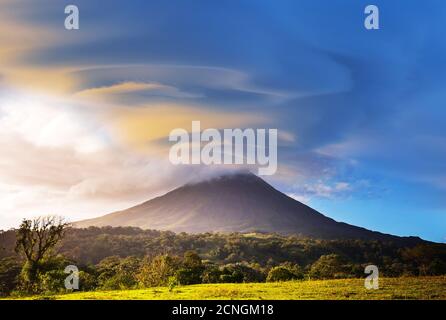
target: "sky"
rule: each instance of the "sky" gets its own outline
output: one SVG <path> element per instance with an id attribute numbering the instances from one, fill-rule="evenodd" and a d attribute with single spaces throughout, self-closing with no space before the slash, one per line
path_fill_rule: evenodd
<path id="1" fill-rule="evenodd" d="M 134 205 L 186 183 L 214 176 L 233 169 L 219 166 L 173 166 L 168 160 L 168 133 L 175 128 L 190 128 L 192 120 L 200 120 L 207 128 L 278 128 L 278 173 L 264 178 L 281 191 L 337 220 L 392 234 L 418 236 L 433 241 L 446 242 L 446 76 L 446 42 L 444 38 L 445 2 L 441 0 L 421 1 L 372 1 L 380 10 L 380 30 L 366 30 L 364 9 L 370 2 L 360 0 L 252 1 L 111 1 L 90 0 L 52 1 L 0 0 L 0 229 L 17 227 L 22 218 L 55 213 L 74 220 L 97 216 Z M 64 29 L 64 7 L 69 4 L 77 5 L 80 12 L 80 30 Z"/>

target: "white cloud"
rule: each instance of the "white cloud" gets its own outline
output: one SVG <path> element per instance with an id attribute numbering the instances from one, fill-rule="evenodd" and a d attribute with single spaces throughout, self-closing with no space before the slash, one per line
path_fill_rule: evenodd
<path id="1" fill-rule="evenodd" d="M 159 195 L 185 183 L 196 181 L 217 172 L 214 168 L 195 166 L 181 167 L 173 166 L 164 155 L 140 152 L 128 145 L 117 142 L 106 123 L 91 110 L 84 110 L 81 105 L 71 105 L 63 100 L 25 93 L 14 92 L 0 97 L 0 144 L 1 148 L 0 167 L 0 228 L 7 228 L 17 226 L 22 218 L 40 215 L 55 214 L 64 216 L 70 220 L 87 218 L 126 208 Z"/>
<path id="2" fill-rule="evenodd" d="M 288 196 L 298 201 L 308 205 L 310 201 L 311 200 L 309 196 L 301 195 L 302 194 L 291 193 L 287 193 Z"/>
<path id="3" fill-rule="evenodd" d="M 99 134 L 100 128 L 89 122 L 87 118 L 83 118 L 82 114 L 68 107 L 66 101 L 51 98 L 36 94 L 32 95 L 26 94 L 22 92 L 17 92 L 0 97 L 0 134 L 5 135 L 15 134 L 37 147 L 46 147 L 57 148 L 68 147 L 73 149 L 78 152 L 94 152 L 103 149 L 105 145 L 104 137 Z"/>

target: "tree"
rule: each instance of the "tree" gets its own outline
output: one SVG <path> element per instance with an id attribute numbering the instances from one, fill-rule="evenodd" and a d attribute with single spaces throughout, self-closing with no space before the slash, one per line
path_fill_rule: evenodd
<path id="1" fill-rule="evenodd" d="M 6 258 L 0 259 L 0 296 L 4 296 L 10 294 L 11 291 L 13 291 L 17 284 L 19 273 L 20 275 L 21 265 L 17 259 L 13 257 Z"/>
<path id="2" fill-rule="evenodd" d="M 98 283 L 101 288 L 109 290 L 126 289 L 134 287 L 137 285 L 136 275 L 139 270 L 141 266 L 141 259 L 131 256 L 122 259 L 116 256 L 112 256 L 104 259 L 97 266 L 99 275 L 98 278 Z"/>
<path id="3" fill-rule="evenodd" d="M 351 267 L 344 258 L 336 254 L 330 254 L 328 255 L 323 255 L 311 266 L 310 273 L 310 277 L 317 279 L 345 278 L 352 277 Z"/>
<path id="4" fill-rule="evenodd" d="M 268 274 L 267 278 L 267 282 L 290 281 L 289 280 L 299 279 L 298 278 L 298 276 L 294 273 L 288 267 L 284 266 L 276 266 L 271 269 Z"/>
<path id="5" fill-rule="evenodd" d="M 43 260 L 48 257 L 57 244 L 63 237 L 68 224 L 64 222 L 62 218 L 51 216 L 46 217 L 39 217 L 32 220 L 24 219 L 16 233 L 16 245 L 15 249 L 17 253 L 21 253 L 26 260 L 22 270 L 22 280 L 24 281 L 25 289 L 29 289 L 36 283 L 40 269 Z"/>
<path id="6" fill-rule="evenodd" d="M 212 263 L 206 263 L 208 264 L 204 265 L 204 270 L 202 274 L 202 283 L 218 283 L 220 278 L 221 272 L 218 266 Z"/>
<path id="7" fill-rule="evenodd" d="M 202 263 L 201 259 L 198 254 L 194 251 L 193 250 L 189 250 L 184 253 L 183 263 L 186 268 L 202 268 Z"/>
<path id="8" fill-rule="evenodd" d="M 202 264 L 201 258 L 199 256 L 195 251 L 189 250 L 184 253 L 184 257 L 182 263 L 182 267 L 176 273 L 177 282 L 182 285 L 187 285 L 201 283 L 201 279 L 203 272 L 204 268 Z"/>
<path id="9" fill-rule="evenodd" d="M 402 256 L 404 260 L 408 263 L 413 263 L 417 266 L 419 275 L 425 276 L 423 275 L 437 274 L 442 270 L 441 264 L 438 263 L 438 261 L 446 261 L 446 247 L 442 244 L 419 244 L 414 247 L 410 248 L 405 248 L 402 252 Z M 431 271 L 431 266 L 433 270 Z"/>
<path id="10" fill-rule="evenodd" d="M 168 255 L 158 255 L 151 259 L 147 258 L 143 262 L 141 267 L 136 277 L 141 287 L 163 286 L 167 285 L 170 277 L 174 276 L 176 272 L 179 268 L 180 263 L 178 257 L 172 257 Z"/>
<path id="11" fill-rule="evenodd" d="M 219 281 L 225 283 L 231 283 L 254 282 L 262 282 L 265 280 L 265 276 L 261 271 L 259 266 L 251 265 L 245 262 L 241 263 L 227 264 L 221 268 L 221 275 Z"/>

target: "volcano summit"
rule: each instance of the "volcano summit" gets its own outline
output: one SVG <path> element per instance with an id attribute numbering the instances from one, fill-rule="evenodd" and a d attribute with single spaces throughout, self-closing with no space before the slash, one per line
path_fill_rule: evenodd
<path id="1" fill-rule="evenodd" d="M 226 175 L 206 181 L 182 186 L 166 194 L 125 210 L 112 213 L 104 216 L 75 223 L 75 227 L 102 226 L 132 226 L 147 229 L 170 230 L 176 232 L 201 233 L 206 232 L 261 232 L 276 233 L 288 235 L 293 234 L 308 237 L 326 239 L 349 239 L 402 240 L 410 242 L 418 242 L 422 240 L 414 237 L 403 238 L 369 230 L 333 220 L 302 203 L 291 198 L 277 190 L 256 175 L 249 173 Z"/>

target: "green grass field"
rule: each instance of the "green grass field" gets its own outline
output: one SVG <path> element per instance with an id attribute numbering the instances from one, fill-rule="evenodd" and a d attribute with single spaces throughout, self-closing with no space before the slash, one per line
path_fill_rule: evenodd
<path id="1" fill-rule="evenodd" d="M 149 300 L 164 299 L 168 300 L 197 299 L 212 299 L 216 300 L 231 299 L 276 299 L 280 300 L 293 299 L 382 299 L 446 299 L 446 277 L 419 277 L 397 278 L 380 278 L 379 283 L 380 288 L 376 290 L 367 290 L 364 286 L 364 279 L 358 279 L 294 281 L 275 283 L 218 284 L 203 284 L 177 287 L 170 291 L 164 287 L 136 290 L 99 291 L 91 292 L 83 292 L 52 296 L 42 296 L 32 297 L 32 299 L 110 299 L 144 299 Z"/>

